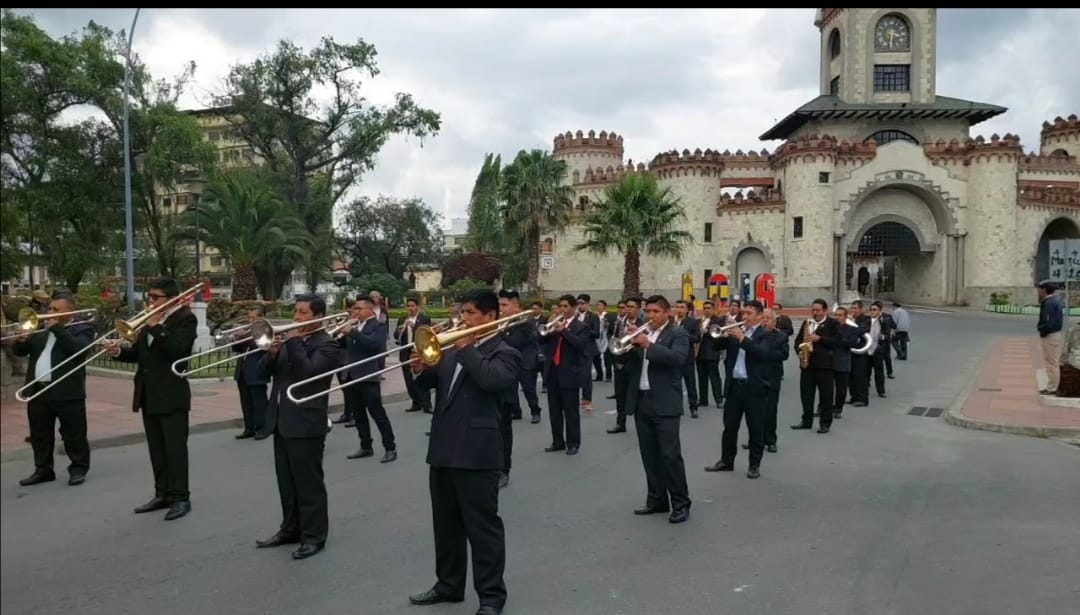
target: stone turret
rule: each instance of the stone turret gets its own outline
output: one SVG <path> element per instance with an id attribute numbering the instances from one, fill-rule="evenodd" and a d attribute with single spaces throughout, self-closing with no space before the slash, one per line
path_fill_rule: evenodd
<path id="1" fill-rule="evenodd" d="M 598 136 L 592 129 L 586 134 L 579 130 L 574 134 L 569 131 L 554 138 L 553 157 L 566 161 L 567 167 L 567 181 L 573 185 L 586 181 L 586 173 L 595 174 L 599 172 L 606 173 L 609 168 L 613 171 L 623 165 L 624 150 L 622 137 L 613 132 L 601 131 Z"/>
<path id="2" fill-rule="evenodd" d="M 1069 157 L 1080 157 L 1080 120 L 1076 114 L 1070 114 L 1067 119 L 1056 117 L 1053 123 L 1044 121 L 1041 132 L 1041 142 L 1040 153 L 1044 155 L 1060 156 L 1062 151 L 1066 152 Z"/>
<path id="3" fill-rule="evenodd" d="M 1003 138 L 994 133 L 989 141 L 980 136 L 965 143 L 965 158 L 968 169 L 967 193 L 969 234 L 965 244 L 967 262 L 979 262 L 978 266 L 965 269 L 965 280 L 969 295 L 978 296 L 976 289 L 995 289 L 1002 286 L 1002 280 L 1008 278 L 1015 267 L 1018 234 L 1016 210 L 1017 191 L 1016 184 L 1018 169 L 1023 153 L 1018 137 L 1007 133 Z"/>

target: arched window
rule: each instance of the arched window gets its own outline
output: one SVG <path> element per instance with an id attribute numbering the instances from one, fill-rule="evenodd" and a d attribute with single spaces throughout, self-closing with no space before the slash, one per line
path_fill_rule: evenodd
<path id="1" fill-rule="evenodd" d="M 1068 158 L 1069 154 L 1067 150 L 1063 149 L 1057 149 L 1050 154 L 1050 156 L 1055 157 L 1061 157 Z"/>
<path id="2" fill-rule="evenodd" d="M 911 135 L 903 131 L 897 130 L 883 130 L 874 133 L 867 138 L 863 143 L 867 143 L 872 140 L 876 142 L 878 146 L 882 146 L 893 141 L 901 140 L 910 142 L 914 144 L 918 145 L 919 141 Z"/>
<path id="3" fill-rule="evenodd" d="M 841 37 L 839 29 L 833 29 L 830 35 L 828 44 L 829 48 L 829 54 L 830 60 L 837 58 L 841 52 Z"/>

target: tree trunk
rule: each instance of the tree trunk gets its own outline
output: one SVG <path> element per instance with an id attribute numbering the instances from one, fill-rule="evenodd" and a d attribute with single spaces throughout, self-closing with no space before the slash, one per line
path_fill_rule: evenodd
<path id="1" fill-rule="evenodd" d="M 640 296 L 640 254 L 637 246 L 630 246 L 624 256 L 623 299 L 634 297 Z"/>
<path id="2" fill-rule="evenodd" d="M 531 224 L 528 231 L 526 239 L 526 246 L 528 281 L 529 291 L 532 292 L 539 288 L 538 279 L 540 266 L 539 257 L 540 230 L 538 224 Z"/>
<path id="3" fill-rule="evenodd" d="M 244 265 L 242 266 L 236 266 L 232 282 L 232 301 L 252 301 L 257 300 L 257 279 L 253 265 Z"/>
<path id="4" fill-rule="evenodd" d="M 64 276 L 66 287 L 73 295 L 77 293 L 82 280 L 85 275 L 85 271 L 80 271 L 76 272 L 69 272 Z"/>

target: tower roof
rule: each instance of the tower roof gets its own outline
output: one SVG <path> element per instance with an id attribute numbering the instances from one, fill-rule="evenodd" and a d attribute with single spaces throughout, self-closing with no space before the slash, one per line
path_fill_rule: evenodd
<path id="1" fill-rule="evenodd" d="M 1008 111 L 1005 107 L 936 95 L 934 103 L 872 103 L 860 104 L 844 102 L 836 95 L 821 95 L 801 106 L 759 137 L 760 140 L 786 139 L 799 128 L 811 120 L 822 119 L 939 119 L 944 118 L 967 119 L 971 126 Z"/>

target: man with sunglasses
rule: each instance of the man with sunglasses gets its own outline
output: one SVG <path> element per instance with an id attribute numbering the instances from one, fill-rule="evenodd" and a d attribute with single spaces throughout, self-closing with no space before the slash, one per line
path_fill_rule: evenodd
<path id="1" fill-rule="evenodd" d="M 133 411 L 141 412 L 154 476 L 155 494 L 151 500 L 135 509 L 134 513 L 145 513 L 168 508 L 165 520 L 175 520 L 188 514 L 191 510 L 189 486 L 188 441 L 191 392 L 188 380 L 175 374 L 172 369 L 173 362 L 191 355 L 197 334 L 197 318 L 186 304 L 182 302 L 148 318 L 133 346 L 122 346 L 118 340 L 106 342 L 107 351 L 118 361 L 135 363 Z M 153 310 L 181 294 L 175 279 L 163 277 L 150 282 L 147 295 L 148 308 Z M 187 371 L 187 365 L 186 361 L 178 366 L 180 371 Z"/>

